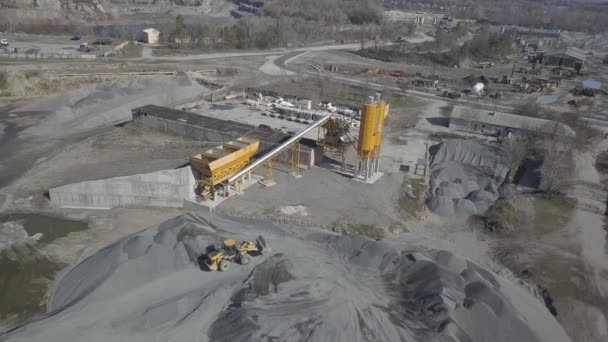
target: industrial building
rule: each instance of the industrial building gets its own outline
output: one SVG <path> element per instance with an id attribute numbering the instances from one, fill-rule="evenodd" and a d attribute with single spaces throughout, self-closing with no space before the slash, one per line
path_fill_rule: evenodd
<path id="1" fill-rule="evenodd" d="M 251 137 L 244 136 L 229 142 L 203 152 L 195 156 L 190 157 L 190 164 L 195 174 L 198 184 L 196 191 L 205 201 L 215 200 L 217 192 L 216 189 L 218 185 L 226 180 L 251 163 L 259 147 L 259 139 Z"/>
<path id="2" fill-rule="evenodd" d="M 565 68 L 572 69 L 578 73 L 580 73 L 585 65 L 587 60 L 587 56 L 584 51 L 573 47 L 564 50 L 553 52 L 546 52 L 539 54 L 538 61 L 539 59 L 540 64 Z"/>
<path id="3" fill-rule="evenodd" d="M 501 27 L 500 32 L 503 33 L 510 33 L 514 34 L 517 42 L 524 47 L 530 47 L 535 49 L 558 48 L 562 46 L 561 37 L 561 32 L 556 26 L 549 26 L 544 29 L 530 28 L 518 26 L 510 26 L 506 25 Z"/>
<path id="4" fill-rule="evenodd" d="M 420 88 L 437 88 L 439 83 L 438 76 L 425 77 L 416 75 L 416 76 L 410 83 L 412 86 Z"/>
<path id="5" fill-rule="evenodd" d="M 223 120 L 198 114 L 152 105 L 132 109 L 133 124 L 198 139 L 202 142 L 218 142 L 219 146 L 206 150 L 195 156 L 190 156 L 190 165 L 179 168 L 100 180 L 93 180 L 70 184 L 50 189 L 49 194 L 52 204 L 62 207 L 108 209 L 121 206 L 126 207 L 132 206 L 184 207 L 196 209 L 206 205 L 199 200 L 208 202 L 206 207 L 211 208 L 232 195 L 233 191 L 241 191 L 262 178 L 254 176 L 248 170 L 242 175 L 237 174 L 246 167 L 253 165 L 254 155 L 257 162 L 263 160 L 273 153 L 272 159 L 285 162 L 296 168 L 296 176 L 299 176 L 299 168 L 305 168 L 319 163 L 323 155 L 323 147 L 318 145 L 316 141 L 299 136 L 295 137 L 264 125 L 256 126 L 229 120 Z M 270 173 L 273 167 L 268 159 L 265 165 Z M 302 126 L 311 130 L 314 125 L 308 126 Z M 275 151 L 279 147 L 283 147 L 279 152 Z M 298 158 L 293 158 L 296 150 Z M 291 148 L 285 148 L 287 142 Z"/>
<path id="6" fill-rule="evenodd" d="M 136 125 L 157 129 L 162 131 L 189 137 L 202 141 L 224 143 L 246 136 L 254 137 L 260 140 L 259 150 L 255 157 L 265 154 L 274 147 L 289 139 L 290 135 L 265 125 L 255 126 L 230 120 L 223 120 L 209 116 L 152 105 L 132 109 L 133 121 Z M 300 167 L 305 168 L 318 164 L 323 156 L 323 148 L 317 144 L 315 140 L 304 138 L 300 140 Z M 277 160 L 287 163 L 291 162 L 291 154 L 288 150 L 277 156 Z"/>
<path id="7" fill-rule="evenodd" d="M 272 161 L 280 161 L 291 166 L 291 175 L 300 178 L 300 169 L 320 164 L 326 148 L 340 151 L 344 157 L 346 150 L 356 139 L 350 135 L 350 128 L 360 127 L 357 150 L 358 162 L 349 173 L 354 178 L 371 184 L 383 174 L 379 171 L 380 150 L 382 142 L 384 119 L 388 112 L 388 105 L 378 94 L 363 105 L 361 125 L 352 125 L 352 118 L 343 115 L 307 109 L 281 108 L 273 110 L 276 115 L 300 115 L 297 132 L 290 134 L 264 124 L 256 126 L 250 123 L 218 118 L 229 117 L 241 118 L 243 108 L 225 104 L 211 116 L 152 105 L 143 106 L 132 110 L 133 124 L 192 138 L 202 142 L 218 144 L 188 158 L 190 163 L 179 168 L 100 180 L 94 180 L 65 185 L 48 190 L 52 204 L 63 207 L 107 209 L 120 206 L 136 206 L 182 207 L 196 210 L 204 207 L 211 211 L 218 204 L 258 182 L 266 186 L 272 186 Z M 264 117 L 260 111 L 250 110 L 249 117 L 264 122 L 294 123 L 283 118 L 270 118 L 268 112 Z M 261 167 L 266 169 L 266 176 L 253 173 Z M 305 137 L 310 134 L 317 136 L 318 141 Z M 213 106 L 199 111 L 212 110 Z M 320 130 L 326 131 L 321 137 Z"/>
<path id="8" fill-rule="evenodd" d="M 482 111 L 474 112 L 468 112 L 455 108 L 450 117 L 449 122 L 449 128 L 469 133 L 480 134 L 499 138 L 503 137 L 518 136 L 524 135 L 530 132 L 545 134 L 550 134 L 555 131 L 557 125 L 569 135 L 575 135 L 571 128 L 563 124 L 553 121 L 544 119 L 506 113 Z"/>
<path id="9" fill-rule="evenodd" d="M 152 28 L 141 30 L 138 36 L 138 41 L 150 44 L 158 44 L 160 39 L 160 31 L 156 29 Z"/>

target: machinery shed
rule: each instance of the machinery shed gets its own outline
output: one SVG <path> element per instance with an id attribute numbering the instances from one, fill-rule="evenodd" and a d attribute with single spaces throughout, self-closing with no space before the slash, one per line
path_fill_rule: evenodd
<path id="1" fill-rule="evenodd" d="M 266 153 L 292 136 L 264 125 L 254 126 L 230 120 L 223 120 L 207 116 L 203 114 L 187 112 L 154 105 L 147 105 L 132 110 L 133 120 L 136 125 L 152 128 L 212 143 L 223 144 L 244 136 L 254 137 L 260 140 L 259 149 L 255 156 L 256 158 Z M 300 167 L 307 168 L 318 164 L 322 159 L 324 149 L 313 140 L 304 138 L 300 140 L 301 152 Z M 287 163 L 291 162 L 291 152 L 287 150 L 280 154 L 276 159 Z"/>
<path id="2" fill-rule="evenodd" d="M 160 31 L 154 28 L 150 28 L 140 31 L 140 32 L 138 36 L 138 40 L 145 43 L 152 44 L 158 44 L 160 39 Z"/>

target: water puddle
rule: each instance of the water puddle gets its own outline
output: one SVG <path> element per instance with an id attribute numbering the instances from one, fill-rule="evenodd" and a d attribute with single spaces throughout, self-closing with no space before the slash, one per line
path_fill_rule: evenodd
<path id="1" fill-rule="evenodd" d="M 42 243 L 48 243 L 65 236 L 72 232 L 82 231 L 88 229 L 88 225 L 84 222 L 59 218 L 37 214 L 10 214 L 6 215 L 0 216 L 0 224 L 13 221 L 22 221 L 20 223 L 30 236 L 40 233 L 42 236 L 38 241 Z"/>
<path id="2" fill-rule="evenodd" d="M 9 214 L 0 216 L 0 246 L 4 246 L 0 251 L 0 333 L 25 323 L 30 320 L 40 317 L 46 312 L 46 291 L 55 278 L 57 272 L 68 265 L 53 261 L 41 252 L 45 244 L 74 232 L 85 230 L 89 228 L 85 222 L 64 219 L 36 214 Z M 20 237 L 20 241 L 8 241 L 15 236 Z M 42 234 L 37 241 L 31 237 L 37 234 Z M 30 238 L 23 239 L 24 234 L 23 229 Z M 2 223 L 12 222 L 4 227 Z"/>
<path id="3" fill-rule="evenodd" d="M 0 332 L 10 329 L 42 315 L 46 309 L 46 300 L 45 295 L 57 272 L 68 265 L 55 262 L 40 254 L 36 247 L 28 244 L 17 246 L 12 246 L 0 252 Z"/>

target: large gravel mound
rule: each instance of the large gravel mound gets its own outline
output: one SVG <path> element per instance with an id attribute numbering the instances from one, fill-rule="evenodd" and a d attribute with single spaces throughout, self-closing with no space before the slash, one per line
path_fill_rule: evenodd
<path id="1" fill-rule="evenodd" d="M 9 341 L 338 341 L 549 341 L 554 342 L 569 341 L 563 330 L 540 301 L 524 290 L 492 273 L 452 253 L 395 242 L 371 240 L 360 236 L 340 236 L 315 229 L 297 230 L 284 226 L 243 224 L 213 216 L 203 217 L 191 214 L 173 219 L 121 240 L 87 259 L 72 269 L 61 281 L 51 297 L 49 317 L 14 330 L 0 338 Z M 218 243 L 224 237 L 253 239 L 261 233 L 272 247 L 272 251 L 253 258 L 249 265 L 235 265 L 226 272 L 208 272 L 201 269 L 197 261 L 208 245 Z"/>
<path id="2" fill-rule="evenodd" d="M 175 76 L 158 76 L 128 80 L 117 80 L 83 87 L 79 89 L 45 99 L 39 100 L 18 108 L 18 111 L 49 111 L 53 112 L 41 124 L 30 127 L 23 132 L 23 136 L 32 135 L 47 135 L 52 136 L 66 130 L 73 131 L 111 125 L 127 121 L 132 118 L 131 109 L 150 104 L 172 106 L 188 101 L 209 93 L 209 90 L 190 78 L 187 74 L 179 74 Z"/>
<path id="3" fill-rule="evenodd" d="M 498 198 L 498 189 L 503 182 L 509 169 L 500 162 L 500 150 L 497 146 L 464 140 L 450 140 L 432 149 L 430 169 L 430 183 L 431 195 L 428 205 L 432 212 L 442 216 L 449 216 L 454 215 L 462 217 L 478 214 L 483 214 Z"/>

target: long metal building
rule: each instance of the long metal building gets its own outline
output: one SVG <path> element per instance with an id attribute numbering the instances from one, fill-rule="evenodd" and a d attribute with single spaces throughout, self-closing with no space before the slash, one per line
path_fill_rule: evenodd
<path id="1" fill-rule="evenodd" d="M 243 136 L 250 136 L 260 139 L 260 145 L 256 158 L 269 152 L 272 148 L 277 146 L 292 136 L 278 130 L 262 125 L 256 127 L 239 122 L 228 120 L 223 120 L 199 114 L 153 105 L 147 105 L 132 110 L 133 122 L 137 125 L 157 129 L 162 131 L 189 137 L 195 139 L 216 144 L 221 144 L 229 142 Z M 323 156 L 323 147 L 319 145 L 313 140 L 305 138 L 300 141 L 301 146 L 300 167 L 306 168 L 319 164 Z M 291 163 L 291 152 L 287 150 L 277 157 L 278 160 L 287 163 Z"/>

